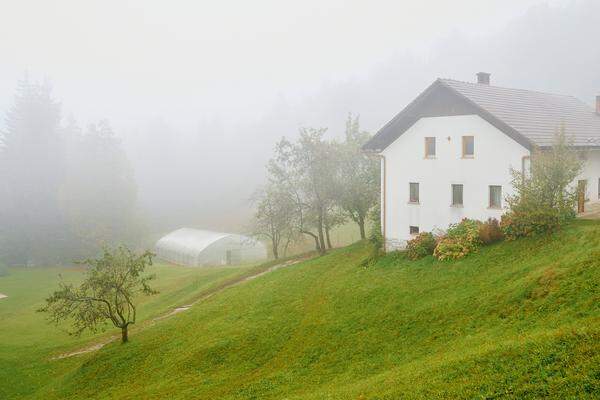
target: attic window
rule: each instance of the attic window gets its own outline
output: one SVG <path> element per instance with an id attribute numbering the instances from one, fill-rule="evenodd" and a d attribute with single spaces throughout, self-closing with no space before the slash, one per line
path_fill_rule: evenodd
<path id="1" fill-rule="evenodd" d="M 417 226 L 409 226 L 409 231 L 410 235 L 418 235 L 419 233 L 419 227 Z"/>
<path id="2" fill-rule="evenodd" d="M 425 137 L 425 157 L 428 158 L 435 158 L 436 154 L 436 138 L 434 137 Z"/>
<path id="3" fill-rule="evenodd" d="M 474 137 L 472 136 L 463 136 L 462 139 L 462 157 L 465 158 L 473 158 L 474 156 Z"/>

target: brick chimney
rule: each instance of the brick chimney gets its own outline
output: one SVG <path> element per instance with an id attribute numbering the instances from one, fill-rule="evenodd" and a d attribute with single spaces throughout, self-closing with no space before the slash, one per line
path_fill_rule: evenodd
<path id="1" fill-rule="evenodd" d="M 477 75 L 477 83 L 480 84 L 484 84 L 489 85 L 490 83 L 490 73 L 483 72 L 479 72 L 475 75 Z"/>
<path id="2" fill-rule="evenodd" d="M 597 95 L 596 98 L 596 113 L 600 115 L 600 95 Z"/>

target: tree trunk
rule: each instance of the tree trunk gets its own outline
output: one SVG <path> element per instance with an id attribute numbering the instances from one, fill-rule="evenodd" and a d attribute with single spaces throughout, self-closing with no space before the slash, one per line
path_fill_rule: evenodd
<path id="1" fill-rule="evenodd" d="M 327 226 L 325 229 L 325 230 L 327 245 L 328 249 L 332 249 L 332 246 L 330 238 L 330 230 Z"/>
<path id="2" fill-rule="evenodd" d="M 364 216 L 360 215 L 359 214 L 358 223 L 360 231 L 360 236 L 361 240 L 367 239 L 366 238 L 365 227 L 365 223 Z"/>
<path id="3" fill-rule="evenodd" d="M 122 332 L 122 343 L 124 343 L 128 342 L 128 325 L 125 325 L 125 326 L 121 328 Z"/>
<path id="4" fill-rule="evenodd" d="M 318 219 L 318 235 L 320 250 L 320 254 L 322 255 L 326 253 L 326 248 L 324 235 L 323 222 L 323 216 L 321 212 Z"/>
<path id="5" fill-rule="evenodd" d="M 314 236 L 315 243 L 316 249 L 316 250 L 318 253 L 322 253 L 322 250 L 319 242 L 319 238 L 316 236 Z"/>
<path id="6" fill-rule="evenodd" d="M 272 242 L 272 249 L 274 258 L 276 261 L 279 257 L 278 251 L 278 247 L 274 239 Z"/>

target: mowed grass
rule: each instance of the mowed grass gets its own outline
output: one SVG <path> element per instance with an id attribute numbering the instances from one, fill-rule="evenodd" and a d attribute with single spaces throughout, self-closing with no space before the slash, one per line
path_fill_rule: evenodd
<path id="1" fill-rule="evenodd" d="M 54 290 L 58 288 L 59 274 L 65 282 L 79 283 L 84 275 L 84 268 L 10 268 L 8 276 L 0 277 L 0 292 L 9 297 L 0 300 L 0 398 L 19 398 L 33 393 L 53 378 L 55 373 L 60 373 L 63 366 L 78 366 L 82 359 L 70 359 L 60 363 L 49 360 L 54 356 L 81 348 L 120 332 L 109 326 L 106 332 L 95 334 L 85 334 L 78 338 L 66 334 L 67 326 L 59 327 L 48 324 L 45 315 L 35 311 L 44 305 L 44 299 Z M 235 267 L 195 268 L 156 264 L 148 268 L 148 273 L 154 273 L 158 277 L 151 285 L 159 291 L 158 295 L 139 297 L 138 321 L 132 328 L 134 338 L 136 330 L 152 318 L 193 300 L 200 294 L 226 281 L 252 270 L 251 266 Z"/>
<path id="2" fill-rule="evenodd" d="M 411 263 L 398 254 L 390 254 L 368 269 L 358 267 L 369 251 L 364 242 L 336 250 L 328 255 L 282 269 L 224 291 L 184 312 L 138 333 L 128 345 L 110 344 L 96 353 L 52 362 L 53 378 L 31 391 L 28 398 L 107 399 L 293 399 L 516 398 L 598 398 L 600 391 L 600 223 L 580 220 L 554 235 L 497 244 L 483 248 L 478 253 L 456 262 L 439 262 L 430 257 Z M 8 398 L 19 397 L 9 388 Z"/>

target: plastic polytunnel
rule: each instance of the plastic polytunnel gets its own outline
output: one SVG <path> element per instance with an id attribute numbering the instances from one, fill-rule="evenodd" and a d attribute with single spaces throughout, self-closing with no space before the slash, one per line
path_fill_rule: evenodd
<path id="1" fill-rule="evenodd" d="M 242 235 L 187 228 L 182 228 L 168 234 L 160 239 L 156 244 L 156 252 L 159 257 L 165 260 L 176 264 L 192 266 L 200 266 L 233 265 L 264 260 L 267 258 L 267 251 L 264 244 L 252 238 Z"/>

